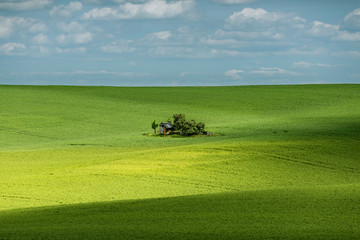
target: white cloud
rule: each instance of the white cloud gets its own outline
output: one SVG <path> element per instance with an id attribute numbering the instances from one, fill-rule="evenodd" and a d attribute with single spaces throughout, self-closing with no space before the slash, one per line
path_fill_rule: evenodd
<path id="1" fill-rule="evenodd" d="M 63 31 L 69 33 L 81 32 L 85 31 L 85 27 L 81 24 L 75 21 L 72 22 L 68 24 L 61 22 L 58 24 L 58 28 Z"/>
<path id="2" fill-rule="evenodd" d="M 232 26 L 242 26 L 253 25 L 251 26 L 260 25 L 267 25 L 280 20 L 284 18 L 284 14 L 281 13 L 269 12 L 261 8 L 256 9 L 250 8 L 244 8 L 242 11 L 236 12 L 231 15 L 227 20 L 227 23 Z"/>
<path id="3" fill-rule="evenodd" d="M 295 62 L 291 65 L 295 68 L 308 68 L 313 66 L 313 64 L 308 62 L 300 61 L 302 62 Z"/>
<path id="4" fill-rule="evenodd" d="M 57 48 L 59 47 L 55 48 L 56 53 L 62 54 L 73 53 L 84 53 L 86 52 L 86 48 L 85 47 L 71 48 Z"/>
<path id="5" fill-rule="evenodd" d="M 253 9 L 255 8 L 244 8 L 242 11 L 235 12 L 226 19 L 225 24 L 225 30 L 221 29 L 216 31 L 215 36 L 222 38 L 226 37 L 229 38 L 252 39 L 262 39 L 267 41 L 272 40 L 278 41 L 287 40 L 292 40 L 298 35 L 302 36 L 304 32 L 303 31 L 306 27 L 307 20 L 290 13 L 276 12 L 269 12 L 261 8 Z"/>
<path id="6" fill-rule="evenodd" d="M 223 74 L 226 74 L 224 75 L 232 79 L 242 79 L 242 78 L 239 74 L 244 72 L 241 70 L 236 70 L 234 69 L 232 70 L 227 71 Z"/>
<path id="7" fill-rule="evenodd" d="M 328 64 L 318 63 L 313 63 L 302 61 L 298 62 L 294 62 L 292 65 L 293 68 L 302 68 L 319 67 L 323 67 L 328 68 L 332 66 Z"/>
<path id="8" fill-rule="evenodd" d="M 32 41 L 37 44 L 48 44 L 50 42 L 47 35 L 41 33 L 37 35 L 32 38 Z"/>
<path id="9" fill-rule="evenodd" d="M 189 58 L 198 58 L 207 57 L 206 52 L 205 54 L 201 52 L 201 49 L 196 49 L 192 47 L 178 46 L 160 46 L 162 47 L 158 47 L 150 48 L 148 51 L 149 54 L 154 56 L 167 57 L 172 57 L 179 58 L 177 57 L 184 58 L 182 57 Z"/>
<path id="10" fill-rule="evenodd" d="M 69 4 L 65 6 L 65 5 L 54 6 L 49 13 L 49 15 L 53 17 L 57 16 L 62 17 L 68 17 L 72 16 L 73 13 L 77 11 L 80 11 L 82 8 L 83 7 L 81 2 L 70 2 Z"/>
<path id="11" fill-rule="evenodd" d="M 337 40 L 346 41 L 360 41 L 360 32 L 351 33 L 351 32 L 344 31 L 340 31 L 339 33 L 338 31 L 338 35 L 334 38 Z"/>
<path id="12" fill-rule="evenodd" d="M 8 18 L 0 16 L 0 38 L 6 38 L 10 36 L 13 31 L 13 22 L 12 18 Z"/>
<path id="13" fill-rule="evenodd" d="M 7 43 L 0 46 L 0 54 L 3 55 L 25 55 L 26 53 L 26 48 L 24 44 L 20 43 Z"/>
<path id="14" fill-rule="evenodd" d="M 14 32 L 20 33 L 19 32 L 27 31 L 32 33 L 39 32 L 43 32 L 47 30 L 46 25 L 42 22 L 39 20 L 33 18 L 11 17 L 6 17 L 0 16 L 0 38 L 6 38 L 10 37 Z"/>
<path id="15" fill-rule="evenodd" d="M 201 43 L 203 43 L 207 45 L 216 46 L 220 46 L 224 45 L 230 47 L 238 47 L 244 44 L 242 43 L 244 42 L 239 41 L 235 39 L 216 39 L 209 38 L 205 39 L 201 39 Z"/>
<path id="16" fill-rule="evenodd" d="M 187 27 L 179 27 L 179 28 L 173 31 L 169 31 L 169 30 L 157 32 L 146 35 L 144 39 L 142 39 L 142 44 L 150 45 L 153 44 L 155 45 L 160 44 L 164 44 L 164 41 L 167 40 L 171 39 L 172 41 L 167 42 L 168 45 L 189 45 L 193 44 L 195 39 L 198 35 L 196 32 L 192 31 Z M 161 40 L 163 41 L 158 41 Z"/>
<path id="17" fill-rule="evenodd" d="M 312 35 L 320 37 L 330 37 L 336 35 L 339 29 L 339 25 L 334 25 L 325 23 L 318 21 L 314 21 L 310 30 L 309 31 Z"/>
<path id="18" fill-rule="evenodd" d="M 242 11 L 235 12 L 226 19 L 225 29 L 241 29 L 241 32 L 248 33 L 262 33 L 273 38 L 278 38 L 281 33 L 284 32 L 288 33 L 291 32 L 295 33 L 304 29 L 305 29 L 307 21 L 305 19 L 290 13 L 276 12 L 269 12 L 264 9 L 260 8 L 255 9 L 251 8 L 244 8 Z"/>
<path id="19" fill-rule="evenodd" d="M 56 38 L 57 42 L 61 43 L 65 43 L 66 39 L 66 35 L 64 34 L 60 34 L 62 35 L 58 35 Z"/>
<path id="20" fill-rule="evenodd" d="M 185 13 L 192 9 L 194 5 L 194 0 L 183 0 L 168 2 L 164 0 L 151 0 L 144 3 L 135 4 L 131 3 L 126 3 L 122 4 L 117 8 L 95 8 L 86 13 L 81 17 L 84 19 L 101 19 L 105 20 L 120 19 L 149 18 L 157 19 L 166 18 L 171 18 L 180 16 Z"/>
<path id="21" fill-rule="evenodd" d="M 131 47 L 132 41 L 128 40 L 120 39 L 120 40 L 112 42 L 112 43 L 101 47 L 100 49 L 105 52 L 110 53 L 117 53 L 117 54 L 133 52 L 137 49 L 133 47 Z"/>
<path id="22" fill-rule="evenodd" d="M 213 0 L 213 2 L 224 4 L 245 4 L 257 1 L 258 0 Z"/>
<path id="23" fill-rule="evenodd" d="M 172 38 L 172 35 L 170 31 L 159 31 L 161 32 L 156 32 L 151 34 L 151 39 L 158 40 L 168 40 L 171 36 Z"/>
<path id="24" fill-rule="evenodd" d="M 45 23 L 41 22 L 37 22 L 33 23 L 29 28 L 29 30 L 31 33 L 42 32 L 43 32 L 47 31 L 47 27 L 46 27 Z"/>
<path id="25" fill-rule="evenodd" d="M 279 75 L 289 75 L 296 76 L 301 74 L 296 72 L 286 70 L 281 68 L 276 67 L 272 68 L 262 67 L 260 69 L 252 71 L 251 73 L 255 74 L 259 74 L 268 76 Z"/>
<path id="26" fill-rule="evenodd" d="M 214 35 L 217 38 L 232 38 L 247 39 L 266 38 L 274 38 L 272 37 L 276 34 L 269 30 L 265 30 L 260 32 L 244 31 L 225 31 L 221 29 L 220 29 L 216 31 Z"/>
<path id="27" fill-rule="evenodd" d="M 92 41 L 93 37 L 92 33 L 88 32 L 83 32 L 85 33 L 80 33 L 72 34 L 71 36 L 73 39 L 75 43 L 87 43 Z"/>
<path id="28" fill-rule="evenodd" d="M 346 31 L 341 31 L 339 25 L 334 25 L 317 21 L 313 21 L 311 29 L 309 29 L 309 33 L 314 36 L 319 37 L 323 37 L 328 38 L 333 40 L 346 41 L 360 41 L 360 32 L 351 32 L 344 30 Z"/>
<path id="29" fill-rule="evenodd" d="M 346 15 L 346 17 L 344 19 L 343 27 L 349 29 L 360 29 L 360 8 L 356 9 L 352 12 Z"/>
<path id="30" fill-rule="evenodd" d="M 350 51 L 344 52 L 344 54 L 342 55 L 356 57 L 360 57 L 360 51 L 359 51 L 353 50 L 355 51 Z"/>
<path id="31" fill-rule="evenodd" d="M 68 43 L 75 43 L 79 44 L 84 43 L 88 43 L 92 41 L 93 39 L 93 33 L 87 31 L 85 26 L 75 21 L 72 22 L 68 24 L 62 22 L 58 23 L 58 28 L 65 33 L 58 35 L 56 38 L 58 42 L 63 44 Z"/>
<path id="32" fill-rule="evenodd" d="M 82 32 L 84 33 L 80 33 L 62 34 L 57 36 L 56 39 L 58 42 L 63 44 L 67 43 L 71 43 L 82 44 L 91 42 L 93 38 L 93 34 L 90 32 Z"/>
<path id="33" fill-rule="evenodd" d="M 344 19 L 344 21 L 348 21 L 355 17 L 358 18 L 360 15 L 360 8 L 356 9 L 352 12 L 347 15 L 346 16 Z"/>
<path id="34" fill-rule="evenodd" d="M 114 9 L 106 7 L 107 8 L 95 8 L 83 14 L 82 19 L 88 20 L 91 19 L 112 20 L 110 19 L 121 19 L 120 14 L 117 9 Z"/>
<path id="35" fill-rule="evenodd" d="M 7 1 L 0 2 L 0 9 L 14 10 L 17 11 L 31 10 L 40 9 L 44 8 L 48 6 L 52 3 L 52 0 L 15 0 L 11 1 L 7 0 Z"/>
<path id="36" fill-rule="evenodd" d="M 32 46 L 30 47 L 30 51 L 29 55 L 30 54 L 33 56 L 40 56 L 49 55 L 51 53 L 51 49 L 49 47 L 41 46 Z"/>

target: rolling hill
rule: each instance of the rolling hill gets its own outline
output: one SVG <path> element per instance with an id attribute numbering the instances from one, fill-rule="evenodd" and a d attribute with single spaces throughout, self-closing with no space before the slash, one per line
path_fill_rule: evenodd
<path id="1" fill-rule="evenodd" d="M 155 239 L 354 239 L 360 237 L 360 85 L 239 86 L 235 87 L 154 87 L 140 88 L 47 86 L 10 86 L 2 85 L 0 92 L 0 239 Z M 177 138 L 149 136 L 152 121 L 165 121 L 175 113 L 184 113 L 187 118 L 205 122 L 207 131 L 215 132 L 217 136 Z"/>

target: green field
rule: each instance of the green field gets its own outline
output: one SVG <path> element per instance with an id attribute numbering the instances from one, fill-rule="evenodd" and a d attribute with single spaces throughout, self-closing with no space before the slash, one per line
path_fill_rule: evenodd
<path id="1" fill-rule="evenodd" d="M 293 86 L 190 87 L 157 88 L 79 87 L 57 86 L 0 86 L 0 239 L 360 239 L 360 85 L 299 85 Z M 216 133 L 215 137 L 150 137 L 152 120 L 165 121 L 175 113 L 184 113 L 187 118 L 206 122 L 206 130 Z"/>

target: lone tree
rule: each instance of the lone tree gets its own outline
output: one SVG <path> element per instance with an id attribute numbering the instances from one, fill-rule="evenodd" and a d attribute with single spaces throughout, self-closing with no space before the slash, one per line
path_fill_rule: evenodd
<path id="1" fill-rule="evenodd" d="M 174 121 L 173 123 L 174 127 L 174 131 L 176 131 L 180 132 L 183 127 L 183 125 L 184 125 L 186 121 L 185 116 L 184 114 L 175 114 L 173 115 Z"/>
<path id="2" fill-rule="evenodd" d="M 199 134 L 203 134 L 205 131 L 204 132 L 205 124 L 201 122 L 198 122 L 198 123 L 194 120 L 186 120 L 185 115 L 183 114 L 175 114 L 173 115 L 174 121 L 174 131 L 178 132 L 181 135 L 187 136 Z"/>
<path id="3" fill-rule="evenodd" d="M 156 134 L 156 130 L 159 125 L 159 124 L 156 123 L 155 120 L 152 122 L 152 127 L 154 130 L 154 134 Z"/>
<path id="4" fill-rule="evenodd" d="M 173 117 L 174 121 L 171 127 L 171 134 L 179 134 L 185 136 L 197 135 L 206 134 L 205 128 L 205 124 L 202 122 L 197 122 L 194 120 L 186 120 L 185 115 L 183 114 L 174 114 Z M 152 123 L 152 127 L 154 130 L 155 135 L 156 133 L 156 129 L 159 125 L 154 120 Z M 167 124 L 165 123 L 161 123 L 160 126 L 160 132 L 162 132 L 162 124 Z M 171 123 L 170 118 L 167 123 Z"/>

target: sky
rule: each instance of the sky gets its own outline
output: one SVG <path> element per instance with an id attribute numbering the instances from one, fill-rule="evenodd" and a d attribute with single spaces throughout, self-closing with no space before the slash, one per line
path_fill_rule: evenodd
<path id="1" fill-rule="evenodd" d="M 208 86 L 346 83 L 360 83 L 360 2 L 356 0 L 173 0 L 92 0 L 67 1 L 47 0 L 0 0 L 0 84 L 45 85 L 93 85 L 116 86 Z"/>

